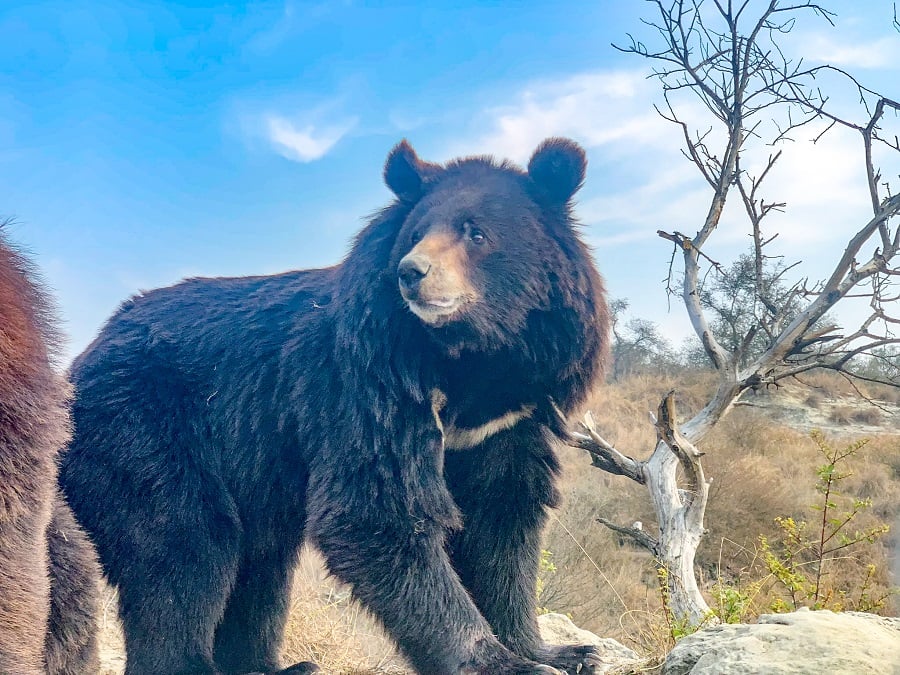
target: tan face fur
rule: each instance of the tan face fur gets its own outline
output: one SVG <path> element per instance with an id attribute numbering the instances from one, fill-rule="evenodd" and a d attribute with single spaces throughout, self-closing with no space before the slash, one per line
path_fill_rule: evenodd
<path id="1" fill-rule="evenodd" d="M 412 312 L 424 322 L 436 326 L 446 323 L 463 310 L 466 304 L 477 302 L 481 297 L 470 281 L 467 272 L 470 263 L 465 244 L 461 237 L 451 232 L 439 231 L 427 234 L 400 262 L 400 270 L 406 270 L 406 277 L 401 272 L 400 292 Z"/>

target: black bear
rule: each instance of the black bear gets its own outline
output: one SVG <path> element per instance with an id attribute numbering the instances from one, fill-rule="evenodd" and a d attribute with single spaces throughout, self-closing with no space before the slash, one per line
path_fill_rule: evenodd
<path id="1" fill-rule="evenodd" d="M 49 302 L 26 259 L 8 244 L 0 231 L 0 673 L 20 675 L 93 674 L 98 670 L 96 613 L 99 569 L 93 550 L 57 490 L 57 455 L 69 440 L 70 427 L 68 407 L 70 387 L 52 365 L 57 342 Z"/>
<path id="2" fill-rule="evenodd" d="M 382 623 L 420 674 L 591 672 L 598 661 L 592 647 L 552 647 L 541 643 L 535 617 L 535 585 L 544 512 L 557 504 L 555 440 L 563 431 L 558 413 L 577 410 L 601 376 L 607 351 L 608 312 L 603 284 L 571 213 L 571 199 L 584 180 L 585 152 L 570 140 L 548 139 L 534 153 L 526 171 L 482 156 L 440 165 L 421 161 L 405 141 L 392 150 L 385 165 L 385 181 L 397 198 L 362 230 L 341 265 L 258 277 L 192 279 L 133 297 L 124 304 L 73 366 L 75 435 L 62 466 L 61 482 L 77 516 L 95 540 L 102 566 L 119 590 L 129 673 L 279 673 L 278 655 L 298 548 L 308 538 L 322 551 L 329 568 Z M 300 664 L 282 672 L 308 672 L 314 665 Z"/>

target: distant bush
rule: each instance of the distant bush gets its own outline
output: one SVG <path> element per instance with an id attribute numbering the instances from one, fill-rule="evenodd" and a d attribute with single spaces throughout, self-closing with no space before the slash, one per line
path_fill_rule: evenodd
<path id="1" fill-rule="evenodd" d="M 882 421 L 882 416 L 878 409 L 871 407 L 860 409 L 855 411 L 852 416 L 852 420 L 855 422 L 872 426 L 878 425 Z"/>
<path id="2" fill-rule="evenodd" d="M 855 410 L 848 406 L 835 406 L 831 411 L 829 415 L 829 421 L 834 424 L 841 425 L 847 425 L 851 423 Z"/>
<path id="3" fill-rule="evenodd" d="M 880 424 L 882 420 L 882 415 L 878 409 L 873 406 L 861 408 L 857 408 L 844 405 L 833 407 L 829 415 L 829 420 L 831 423 L 844 426 L 852 423 L 876 426 Z"/>
<path id="4" fill-rule="evenodd" d="M 819 409 L 824 401 L 823 395 L 815 391 L 811 391 L 807 396 L 804 401 L 804 405 L 810 408 Z"/>

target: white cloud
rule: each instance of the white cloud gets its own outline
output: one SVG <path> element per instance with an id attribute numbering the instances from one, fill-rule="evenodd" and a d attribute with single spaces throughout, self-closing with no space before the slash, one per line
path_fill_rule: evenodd
<path id="1" fill-rule="evenodd" d="M 269 114 L 264 117 L 265 134 L 274 149 L 280 154 L 290 160 L 304 163 L 313 161 L 321 158 L 355 125 L 355 119 L 338 126 L 331 126 L 319 127 L 311 123 L 296 125 L 290 120 L 279 115 Z"/>
<path id="2" fill-rule="evenodd" d="M 885 68 L 896 69 L 900 60 L 900 40 L 895 36 L 886 36 L 876 40 L 869 39 L 856 43 L 842 43 L 825 34 L 810 34 L 802 38 L 798 53 L 808 60 L 819 63 L 826 63 L 844 68 L 855 68 L 864 69 Z"/>
<path id="3" fill-rule="evenodd" d="M 657 238 L 656 230 L 678 231 L 688 234 L 698 230 L 709 203 L 709 192 L 692 172 L 686 160 L 678 162 L 676 157 L 667 169 L 663 164 L 657 173 L 648 175 L 649 180 L 620 191 L 601 190 L 580 203 L 577 210 L 582 221 L 593 228 L 598 234 L 591 239 L 592 243 L 601 247 L 618 245 L 630 242 Z"/>
<path id="4" fill-rule="evenodd" d="M 357 127 L 358 117 L 345 113 L 351 106 L 347 93 L 338 93 L 329 97 L 317 96 L 302 90 L 276 91 L 266 92 L 239 93 L 232 98 L 224 123 L 226 132 L 240 138 L 246 146 L 254 151 L 274 152 L 293 162 L 308 163 L 320 159 L 330 152 L 340 140 Z"/>
<path id="5" fill-rule="evenodd" d="M 815 145 L 806 139 L 787 146 L 767 181 L 765 197 L 770 201 L 782 201 L 787 203 L 784 215 L 772 216 L 769 228 L 780 231 L 780 246 L 790 245 L 796 252 L 797 246 L 846 240 L 871 216 L 863 159 L 863 147 L 857 135 L 850 131 L 837 130 Z"/>
<path id="6" fill-rule="evenodd" d="M 448 156 L 488 152 L 524 163 L 537 145 L 545 138 L 556 135 L 571 136 L 590 149 L 626 140 L 630 143 L 650 143 L 671 132 L 671 127 L 647 104 L 654 88 L 646 79 L 645 71 L 591 71 L 552 82 L 545 81 L 532 84 L 517 94 L 514 103 L 488 108 L 476 119 L 477 126 L 489 129 L 447 150 Z"/>

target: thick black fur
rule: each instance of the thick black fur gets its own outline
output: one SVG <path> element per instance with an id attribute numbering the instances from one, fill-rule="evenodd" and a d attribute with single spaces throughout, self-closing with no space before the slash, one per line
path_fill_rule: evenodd
<path id="1" fill-rule="evenodd" d="M 277 672 L 291 576 L 300 544 L 308 538 L 322 551 L 332 572 L 380 619 L 419 673 L 550 673 L 538 664 L 589 671 L 596 662 L 589 648 L 547 648 L 537 635 L 534 588 L 545 509 L 557 505 L 554 402 L 568 413 L 579 407 L 601 375 L 606 354 L 608 316 L 602 282 L 572 220 L 569 201 L 584 177 L 584 153 L 571 141 L 552 139 L 535 151 L 531 173 L 481 157 L 441 166 L 421 162 L 405 141 L 389 155 L 384 179 L 399 198 L 362 230 L 344 261 L 336 267 L 261 277 L 194 279 L 128 300 L 74 365 L 76 434 L 62 465 L 62 484 L 75 512 L 94 538 L 106 575 L 119 588 L 129 674 Z M 465 256 L 464 273 L 480 297 L 440 327 L 426 324 L 410 311 L 398 290 L 397 265 L 418 240 L 441 227 L 461 232 L 474 221 L 487 236 L 487 244 Z M 519 408 L 530 416 L 467 449 L 444 449 L 444 425 L 468 430 Z"/>

